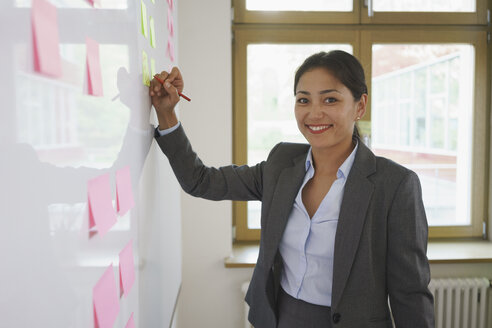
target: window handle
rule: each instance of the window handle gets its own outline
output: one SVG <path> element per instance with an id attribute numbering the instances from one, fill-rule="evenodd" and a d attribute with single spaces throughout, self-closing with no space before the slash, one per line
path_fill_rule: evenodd
<path id="1" fill-rule="evenodd" d="M 364 0 L 364 4 L 368 9 L 368 17 L 372 17 L 374 16 L 373 3 L 374 0 Z"/>

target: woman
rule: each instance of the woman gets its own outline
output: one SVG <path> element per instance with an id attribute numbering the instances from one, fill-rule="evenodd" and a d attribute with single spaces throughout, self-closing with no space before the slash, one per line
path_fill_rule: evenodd
<path id="1" fill-rule="evenodd" d="M 415 173 L 387 159 L 377 157 L 360 141 L 355 124 L 365 113 L 368 98 L 363 69 L 355 57 L 342 51 L 319 53 L 307 58 L 296 73 L 294 88 L 295 98 L 295 115 L 299 129 L 310 145 L 281 143 L 272 149 L 267 160 L 254 166 L 227 166 L 216 169 L 204 166 L 192 149 L 181 126 L 177 121 L 174 109 L 184 85 L 180 72 L 175 67 L 170 74 L 162 72 L 159 77 L 165 81 L 164 86 L 153 79 L 149 92 L 159 120 L 155 138 L 169 161 L 183 189 L 192 195 L 213 200 L 262 200 L 260 252 L 246 298 L 250 307 L 249 320 L 256 328 L 351 327 L 392 327 L 388 296 L 396 327 L 434 327 L 433 298 L 427 287 L 431 276 L 426 256 L 427 236 L 427 223 L 422 201 L 420 183 Z"/>

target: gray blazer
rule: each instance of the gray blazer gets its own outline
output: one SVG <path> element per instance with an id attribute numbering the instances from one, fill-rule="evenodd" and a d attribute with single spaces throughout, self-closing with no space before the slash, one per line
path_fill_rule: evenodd
<path id="1" fill-rule="evenodd" d="M 334 327 L 347 328 L 383 328 L 392 327 L 388 295 L 396 327 L 423 328 L 434 327 L 433 298 L 427 287 L 430 280 L 430 272 L 426 254 L 428 229 L 419 180 L 415 173 L 387 159 L 376 156 L 360 141 L 352 168 L 346 182 L 335 239 L 332 303 L 332 321 Z M 279 288 L 282 262 L 278 247 L 296 195 L 302 183 L 305 172 L 305 160 L 310 145 L 304 144 L 280 143 L 273 148 L 266 160 L 254 166 L 239 166 L 233 165 L 216 168 L 204 166 L 192 148 L 181 126 L 175 131 L 163 137 L 156 136 L 157 142 L 168 158 L 176 176 L 184 191 L 194 196 L 214 200 L 258 200 L 262 201 L 261 220 L 261 235 L 259 255 L 245 300 L 250 305 L 249 320 L 257 328 L 273 328 L 277 327 L 276 308 L 276 296 Z"/>

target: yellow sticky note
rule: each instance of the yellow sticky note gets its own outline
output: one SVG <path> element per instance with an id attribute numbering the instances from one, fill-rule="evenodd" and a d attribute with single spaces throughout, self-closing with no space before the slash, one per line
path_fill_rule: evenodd
<path id="1" fill-rule="evenodd" d="M 157 72 L 156 71 L 156 66 L 155 59 L 153 58 L 151 58 L 151 76 L 153 77 L 155 76 Z"/>
<path id="2" fill-rule="evenodd" d="M 147 86 L 150 86 L 149 65 L 148 62 L 148 57 L 146 52 L 144 51 L 142 51 L 142 72 L 143 84 Z"/>
<path id="3" fill-rule="evenodd" d="M 141 0 L 141 31 L 143 35 L 147 38 L 148 34 L 147 29 L 148 31 L 147 22 L 147 11 L 145 3 Z"/>
<path id="4" fill-rule="evenodd" d="M 153 48 L 156 48 L 155 31 L 154 24 L 154 20 L 152 16 L 151 15 L 149 20 L 150 36 L 150 43 Z"/>

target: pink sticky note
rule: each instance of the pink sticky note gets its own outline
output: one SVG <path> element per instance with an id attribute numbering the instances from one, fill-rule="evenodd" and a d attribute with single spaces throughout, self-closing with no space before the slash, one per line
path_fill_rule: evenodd
<path id="1" fill-rule="evenodd" d="M 134 201 L 132 189 L 130 170 L 129 165 L 116 172 L 116 200 L 117 210 L 120 215 L 124 215 L 128 210 L 134 207 Z"/>
<path id="2" fill-rule="evenodd" d="M 61 59 L 59 49 L 59 39 L 56 7 L 44 0 L 33 0 L 32 4 L 31 15 L 33 42 L 34 69 L 38 72 L 53 77 L 60 77 L 62 74 L 62 70 Z"/>
<path id="3" fill-rule="evenodd" d="M 166 54 L 170 59 L 173 63 L 175 58 L 174 49 L 174 44 L 171 38 L 169 38 L 167 43 L 167 47 Z"/>
<path id="4" fill-rule="evenodd" d="M 111 191 L 110 188 L 109 174 L 105 174 L 88 181 L 88 195 L 89 215 L 90 227 L 96 226 L 97 230 L 101 235 L 101 237 L 105 235 L 116 222 L 117 218 L 116 214 L 112 205 Z"/>
<path id="5" fill-rule="evenodd" d="M 99 45 L 96 41 L 92 39 L 87 37 L 86 40 L 87 55 L 86 56 L 87 71 L 88 85 L 88 94 L 96 96 L 103 96 L 102 79 L 99 50 Z"/>
<path id="6" fill-rule="evenodd" d="M 133 319 L 134 314 L 132 313 L 130 318 L 125 327 L 126 328 L 135 328 L 134 317 Z"/>
<path id="7" fill-rule="evenodd" d="M 95 324 L 95 328 L 112 328 L 113 326 L 119 311 L 119 302 L 112 263 L 106 270 L 95 286 L 93 288 L 93 301 Z"/>
<path id="8" fill-rule="evenodd" d="M 119 256 L 119 270 L 120 286 L 120 290 L 122 290 L 124 296 L 127 297 L 134 283 L 135 279 L 135 274 L 133 254 L 132 241 L 130 241 L 120 253 Z"/>
<path id="9" fill-rule="evenodd" d="M 173 8 L 173 0 L 167 0 L 169 8 L 172 10 Z"/>
<path id="10" fill-rule="evenodd" d="M 174 30 L 173 15 L 172 11 L 169 7 L 168 9 L 167 18 L 167 27 L 169 32 L 169 36 L 172 37 L 174 36 Z"/>

